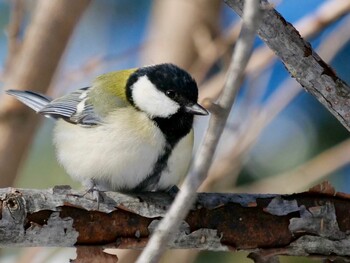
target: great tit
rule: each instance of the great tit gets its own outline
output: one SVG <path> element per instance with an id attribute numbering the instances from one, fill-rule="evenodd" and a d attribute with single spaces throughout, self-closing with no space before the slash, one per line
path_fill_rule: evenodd
<path id="1" fill-rule="evenodd" d="M 107 190 L 123 192 L 166 191 L 178 183 L 188 170 L 191 158 L 193 143 L 193 121 L 194 115 L 207 115 L 208 111 L 197 103 L 198 91 L 196 82 L 186 71 L 172 64 L 160 64 L 156 65 L 108 73 L 100 76 L 95 79 L 91 87 L 82 88 L 57 99 L 52 99 L 44 95 L 30 91 L 8 90 L 7 93 L 44 116 L 53 118 L 57 120 L 54 132 L 54 143 L 58 160 L 72 178 L 79 181 L 88 189 L 93 189 L 98 191 Z"/>

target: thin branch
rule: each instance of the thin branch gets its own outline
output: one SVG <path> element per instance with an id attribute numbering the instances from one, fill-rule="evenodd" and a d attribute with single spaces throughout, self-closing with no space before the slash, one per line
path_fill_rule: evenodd
<path id="1" fill-rule="evenodd" d="M 312 48 L 309 43 L 303 40 L 297 30 L 289 23 L 274 9 L 270 9 L 265 12 L 259 25 L 258 35 L 276 54 L 282 61 L 290 73 L 304 88 L 308 92 L 321 102 L 325 108 L 331 112 L 340 122 L 345 127 L 350 131 L 350 103 L 348 102 L 350 97 L 350 87 L 342 80 L 335 73 L 318 55 Z M 228 5 L 236 12 L 242 16 L 243 0 L 225 0 Z"/>
<path id="2" fill-rule="evenodd" d="M 300 86 L 294 79 L 289 78 L 282 82 L 273 94 L 269 98 L 262 107 L 260 106 L 253 110 L 254 114 L 245 118 L 239 129 L 234 136 L 233 142 L 230 146 L 230 149 L 226 152 L 224 156 L 220 156 L 212 165 L 208 177 L 200 187 L 200 191 L 207 191 L 218 182 L 222 185 L 226 186 L 225 190 L 231 190 L 232 185 L 227 182 L 224 177 L 229 176 L 231 182 L 237 177 L 246 155 L 251 149 L 261 133 L 271 122 L 276 116 L 282 112 L 285 108 L 302 90 Z M 350 22 L 350 18 L 347 18 L 332 32 L 327 37 L 320 45 L 317 50 L 320 55 L 324 58 L 327 63 L 330 62 L 350 38 L 349 26 Z M 301 190 L 302 185 L 311 185 L 327 175 L 327 172 L 331 172 L 339 168 L 335 166 L 333 170 L 327 169 L 320 173 L 318 171 L 312 176 L 307 178 L 314 180 L 307 183 L 303 179 L 304 184 L 298 184 L 298 188 L 291 188 L 290 191 L 297 191 Z M 269 188 L 267 184 L 269 180 L 263 183 L 264 187 L 259 187 L 259 191 L 268 192 L 268 189 L 279 189 L 278 182 L 282 183 L 286 180 L 291 183 L 291 179 L 287 179 L 280 180 L 274 177 L 271 181 L 273 181 L 273 187 Z M 248 186 L 249 192 L 254 191 L 253 184 L 252 187 Z M 346 163 L 340 162 L 336 162 L 340 165 L 345 165 Z M 294 184 L 288 183 L 288 188 Z M 334 39 L 340 40 L 334 43 Z M 242 188 L 241 191 L 248 188 Z M 329 53 L 331 49 L 331 55 Z"/>
<path id="3" fill-rule="evenodd" d="M 350 148 L 350 139 L 348 139 L 331 148 L 324 151 L 310 160 L 295 168 L 282 174 L 268 177 L 254 182 L 248 185 L 234 188 L 233 191 L 238 192 L 250 193 L 255 192 L 264 193 L 272 191 L 282 193 L 291 193 L 299 191 L 312 184 L 325 178 L 326 176 L 350 163 L 350 158 L 349 154 Z"/>
<path id="4" fill-rule="evenodd" d="M 344 20 L 340 22 L 338 26 L 329 34 L 327 38 L 323 40 L 318 49 L 321 56 L 326 62 L 330 62 L 350 40 L 350 33 L 348 29 L 349 29 L 350 25 L 350 16 L 347 16 Z"/>
<path id="5" fill-rule="evenodd" d="M 180 192 L 174 201 L 167 214 L 156 229 L 147 246 L 139 258 L 137 262 L 141 263 L 150 262 L 157 262 L 172 238 L 172 234 L 180 227 L 181 222 L 188 212 L 196 197 L 196 191 L 206 176 L 218 142 L 225 125 L 227 117 L 231 109 L 236 94 L 242 82 L 244 70 L 248 62 L 251 52 L 255 35 L 255 29 L 257 26 L 260 14 L 260 2 L 255 0 L 247 0 L 245 7 L 243 21 L 243 28 L 241 36 L 237 42 L 236 48 L 232 58 L 232 62 L 229 70 L 223 93 L 217 105 L 213 105 L 213 115 L 210 120 L 209 127 L 203 143 L 198 151 L 190 172 L 184 183 Z"/>
<path id="6" fill-rule="evenodd" d="M 313 12 L 305 16 L 295 23 L 295 27 L 303 38 L 308 39 L 314 38 L 318 34 L 319 34 L 327 27 L 350 12 L 350 2 L 341 0 L 328 0 L 323 3 Z M 261 46 L 254 51 L 246 69 L 246 73 L 249 74 L 260 72 L 273 62 L 276 57 L 271 49 L 265 46 Z M 226 38 L 220 35 L 217 39 L 213 40 L 213 45 L 217 46 L 217 57 L 212 57 L 210 62 L 212 64 L 224 54 L 233 45 L 236 40 L 237 30 L 238 26 L 236 24 L 232 26 L 230 34 L 223 34 L 230 36 Z M 201 88 L 200 101 L 204 98 L 217 98 L 222 89 L 222 85 L 217 85 L 224 82 L 224 75 L 220 73 L 212 77 L 214 81 L 205 82 Z M 212 65 L 206 64 L 210 61 L 203 61 L 199 58 L 193 65 L 199 64 L 199 67 L 205 71 L 204 69 L 208 70 Z M 206 50 L 206 45 L 201 48 Z M 206 75 L 202 71 L 201 75 Z M 196 73 L 197 77 L 200 74 Z"/>
<path id="7" fill-rule="evenodd" d="M 120 53 L 115 54 L 109 53 L 96 55 L 89 58 L 84 62 L 76 68 L 62 72 L 59 76 L 59 81 L 53 86 L 51 86 L 48 92 L 52 97 L 56 97 L 62 94 L 68 87 L 73 86 L 78 82 L 91 77 L 101 70 L 116 64 L 120 63 L 124 60 L 129 59 L 136 54 L 141 53 L 147 43 L 144 42 L 128 48 Z"/>
<path id="8" fill-rule="evenodd" d="M 341 18 L 350 12 L 350 2 L 341 0 L 328 0 L 323 3 L 312 13 L 302 18 L 294 24 L 294 26 L 303 38 L 309 40 L 315 37 L 323 31 L 327 27 Z M 250 62 L 248 63 L 247 68 L 247 72 L 258 71 L 270 64 L 276 56 L 272 50 L 265 46 L 262 46 L 255 51 Z"/>

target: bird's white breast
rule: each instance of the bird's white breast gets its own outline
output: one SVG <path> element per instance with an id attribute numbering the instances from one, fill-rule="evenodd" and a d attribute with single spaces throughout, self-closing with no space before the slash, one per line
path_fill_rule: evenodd
<path id="1" fill-rule="evenodd" d="M 103 182 L 107 189 L 105 190 L 120 190 L 131 189 L 135 187 L 148 175 L 152 172 L 153 166 L 164 149 L 166 141 L 161 131 L 146 115 L 129 107 L 119 109 L 106 118 L 106 123 L 102 125 L 90 128 L 86 128 L 59 120 L 55 129 L 54 138 L 58 160 L 73 178 L 84 183 L 89 179 Z M 159 189 L 163 190 L 177 184 L 181 176 L 185 174 L 187 170 L 191 156 L 192 146 L 192 132 L 179 142 L 169 158 L 169 165 L 162 174 L 159 184 Z"/>
<path id="2" fill-rule="evenodd" d="M 130 108 L 121 108 L 114 112 L 106 119 L 106 123 L 96 127 L 86 128 L 59 120 L 55 129 L 54 142 L 56 146 L 58 160 L 72 177 L 81 181 L 92 178 L 110 183 L 111 188 L 115 190 L 134 187 L 140 182 L 152 171 L 153 165 L 156 161 L 159 155 L 163 150 L 165 143 L 165 138 L 161 132 L 147 116 Z"/>
<path id="3" fill-rule="evenodd" d="M 162 172 L 158 185 L 158 189 L 166 189 L 173 186 L 178 184 L 181 178 L 187 174 L 189 167 L 192 155 L 193 143 L 194 138 L 193 137 L 193 130 L 192 130 L 177 143 L 170 156 L 168 162 L 167 168 Z"/>

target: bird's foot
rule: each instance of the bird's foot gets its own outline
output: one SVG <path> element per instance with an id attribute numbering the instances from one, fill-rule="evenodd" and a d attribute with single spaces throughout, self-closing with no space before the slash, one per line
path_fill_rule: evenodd
<path id="1" fill-rule="evenodd" d="M 104 191 L 99 190 L 96 186 L 93 186 L 87 190 L 86 191 L 86 192 L 80 195 L 76 194 L 72 194 L 70 195 L 76 197 L 80 198 L 84 198 L 86 195 L 91 193 L 92 197 L 93 200 L 97 202 L 97 209 L 99 209 L 100 202 L 103 202 L 103 198 L 102 193 Z"/>
<path id="2" fill-rule="evenodd" d="M 103 202 L 103 198 L 102 193 L 104 191 L 99 190 L 96 186 L 93 186 L 87 190 L 82 196 L 83 197 L 84 197 L 88 194 L 91 193 L 92 195 L 93 200 L 97 202 L 97 208 L 99 209 L 100 202 Z"/>

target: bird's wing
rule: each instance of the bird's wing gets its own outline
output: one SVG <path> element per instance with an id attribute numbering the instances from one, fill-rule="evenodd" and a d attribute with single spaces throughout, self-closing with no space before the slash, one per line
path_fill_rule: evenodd
<path id="1" fill-rule="evenodd" d="M 6 93 L 14 97 L 35 111 L 47 117 L 58 119 L 61 118 L 69 122 L 76 124 L 80 124 L 88 126 L 93 126 L 102 123 L 102 116 L 96 113 L 94 109 L 88 99 L 89 88 L 83 88 L 62 97 L 54 100 L 42 94 L 30 91 L 12 90 L 7 90 Z"/>
<path id="2" fill-rule="evenodd" d="M 104 112 L 99 111 L 99 109 L 93 106 L 92 101 L 89 96 L 89 94 L 93 88 L 87 87 L 75 91 L 57 99 L 53 100 L 40 110 L 39 113 L 44 115 L 55 118 L 61 118 L 71 123 L 85 126 L 89 127 L 98 125 L 103 123 Z M 118 107 L 118 103 L 114 103 L 115 107 Z"/>
<path id="3" fill-rule="evenodd" d="M 70 118 L 75 114 L 77 110 L 77 106 L 84 100 L 83 96 L 87 96 L 83 94 L 86 94 L 89 88 L 83 88 L 78 90 L 77 90 L 64 96 L 53 100 L 49 103 L 47 104 L 41 109 L 38 112 L 44 115 L 46 115 L 57 118 Z"/>
<path id="4" fill-rule="evenodd" d="M 51 97 L 45 96 L 45 95 L 30 91 L 16 90 L 7 90 L 6 92 L 7 94 L 12 96 L 34 110 L 34 111 L 39 112 L 46 105 L 52 101 Z"/>
<path id="5" fill-rule="evenodd" d="M 130 105 L 126 98 L 125 89 L 126 84 L 129 77 L 136 69 L 130 69 L 117 72 L 111 72 L 100 76 L 96 78 L 92 86 L 76 90 L 62 97 L 53 100 L 50 98 L 41 94 L 29 91 L 9 90 L 7 92 L 8 94 L 13 96 L 40 114 L 57 119 L 61 118 L 71 123 L 81 125 L 86 127 L 90 127 L 102 124 L 105 116 L 107 116 L 113 110 Z"/>

